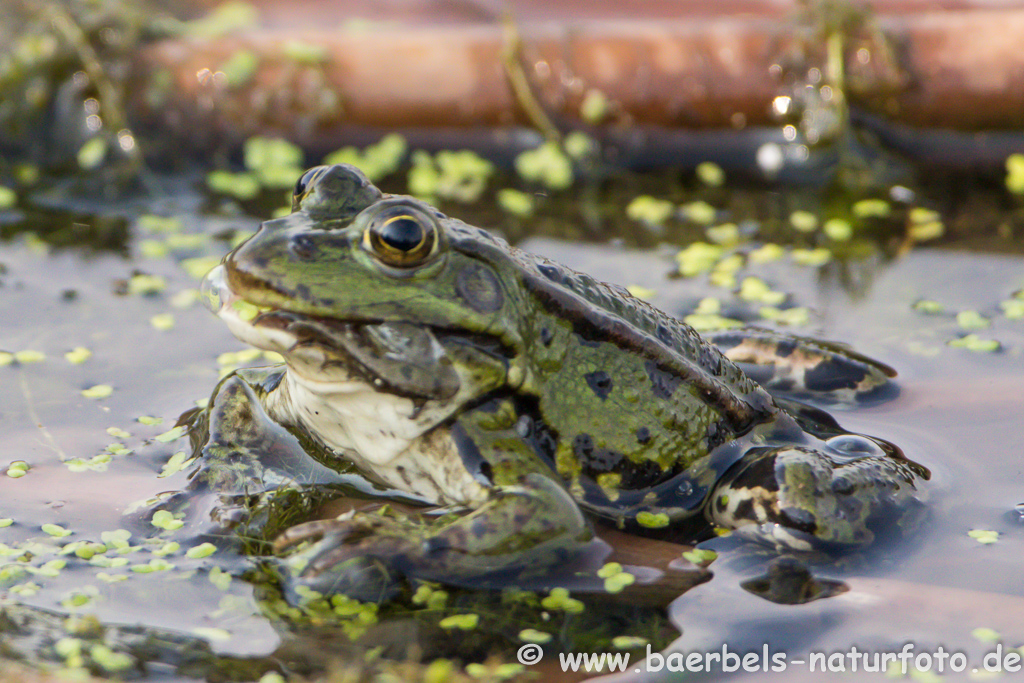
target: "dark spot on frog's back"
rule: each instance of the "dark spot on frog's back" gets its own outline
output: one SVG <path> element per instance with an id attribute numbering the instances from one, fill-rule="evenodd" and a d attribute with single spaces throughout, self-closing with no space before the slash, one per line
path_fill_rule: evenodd
<path id="1" fill-rule="evenodd" d="M 656 329 L 656 336 L 662 343 L 668 346 L 673 346 L 675 340 L 674 336 L 668 328 L 664 324 L 659 324 Z"/>
<path id="2" fill-rule="evenodd" d="M 611 392 L 613 387 L 613 383 L 611 378 L 605 371 L 595 371 L 585 375 L 585 380 L 590 388 L 599 399 L 605 400 Z"/>
<path id="3" fill-rule="evenodd" d="M 462 269 L 456 279 L 456 290 L 460 297 L 474 310 L 480 313 L 491 313 L 500 309 L 504 301 L 504 297 L 500 283 L 491 271 L 487 268 L 476 264 L 472 264 Z"/>
<path id="4" fill-rule="evenodd" d="M 584 471 L 591 475 L 609 472 L 617 468 L 624 458 L 622 454 L 606 448 L 595 448 L 591 435 L 583 433 L 576 436 L 573 440 L 573 450 Z"/>
<path id="5" fill-rule="evenodd" d="M 853 364 L 828 361 L 822 361 L 812 368 L 806 371 L 804 375 L 804 382 L 807 389 L 814 392 L 829 392 L 841 389 L 854 389 L 864 378 L 865 373 Z"/>
<path id="6" fill-rule="evenodd" d="M 663 399 L 667 399 L 671 397 L 682 380 L 681 378 L 660 368 L 652 361 L 649 360 L 644 362 L 644 367 L 651 382 L 653 391 L 656 396 Z"/>

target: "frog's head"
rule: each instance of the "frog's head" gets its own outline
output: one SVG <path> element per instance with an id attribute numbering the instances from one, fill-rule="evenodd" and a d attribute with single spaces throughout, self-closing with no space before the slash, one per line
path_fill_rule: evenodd
<path id="1" fill-rule="evenodd" d="M 448 218 L 429 205 L 412 197 L 384 195 L 355 167 L 339 164 L 309 169 L 296 184 L 291 215 L 263 223 L 255 235 L 227 255 L 204 283 L 210 304 L 239 338 L 255 346 L 283 353 L 290 362 L 298 346 L 308 346 L 311 340 L 351 352 L 354 334 L 365 347 L 368 330 L 379 341 L 371 343 L 377 356 L 401 354 L 403 345 L 431 347 L 437 357 L 436 339 L 447 334 L 484 338 L 506 349 L 519 346 L 515 277 L 501 242 L 486 232 Z M 381 347 L 381 335 L 392 340 Z"/>

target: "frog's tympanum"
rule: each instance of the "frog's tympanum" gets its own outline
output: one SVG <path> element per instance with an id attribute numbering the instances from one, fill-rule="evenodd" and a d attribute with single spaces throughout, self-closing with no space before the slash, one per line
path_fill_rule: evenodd
<path id="1" fill-rule="evenodd" d="M 240 340 L 284 356 L 285 365 L 237 372 L 224 380 L 192 429 L 197 458 L 187 498 L 193 523 L 274 540 L 277 552 L 289 551 L 290 579 L 322 591 L 342 590 L 369 573 L 477 586 L 545 573 L 569 563 L 593 542 L 595 523 L 651 534 L 714 525 L 781 549 L 840 551 L 865 547 L 882 535 L 907 532 L 923 514 L 919 486 L 929 473 L 884 441 L 846 432 L 826 414 L 791 399 L 800 394 L 847 401 L 879 388 L 893 371 L 839 347 L 752 330 L 721 337 L 724 354 L 685 324 L 612 285 L 512 247 L 485 231 L 448 217 L 421 200 L 383 194 L 352 166 L 336 165 L 311 169 L 297 182 L 291 215 L 263 223 L 258 233 L 226 256 L 204 283 L 206 300 Z M 308 521 L 326 492 L 354 489 L 421 507 L 348 512 L 337 518 Z M 772 367 L 766 386 L 786 395 L 774 398 L 735 363 Z"/>

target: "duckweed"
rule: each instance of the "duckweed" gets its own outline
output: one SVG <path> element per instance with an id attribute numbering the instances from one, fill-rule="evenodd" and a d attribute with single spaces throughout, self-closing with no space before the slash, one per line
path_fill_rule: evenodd
<path id="1" fill-rule="evenodd" d="M 14 190 L 6 186 L 0 185 L 0 210 L 12 208 L 17 204 L 17 195 Z"/>
<path id="2" fill-rule="evenodd" d="M 229 589 L 232 579 L 231 575 L 218 567 L 213 567 L 210 571 L 208 577 L 209 581 L 218 589 L 222 591 L 226 591 Z"/>
<path id="3" fill-rule="evenodd" d="M 694 201 L 680 206 L 680 213 L 686 220 L 699 225 L 709 225 L 713 223 L 717 215 L 717 210 L 711 205 L 703 201 Z"/>
<path id="4" fill-rule="evenodd" d="M 1002 301 L 999 305 L 1007 319 L 1024 319 L 1024 300 L 1014 298 L 1010 300 Z"/>
<path id="5" fill-rule="evenodd" d="M 795 307 L 787 309 L 780 309 L 776 307 L 766 306 L 759 309 L 758 313 L 760 317 L 783 325 L 792 326 L 802 326 L 807 325 L 810 321 L 810 312 L 808 308 L 804 307 Z"/>
<path id="6" fill-rule="evenodd" d="M 179 218 L 173 217 L 167 217 L 150 214 L 139 216 L 136 223 L 139 228 L 145 232 L 160 233 L 168 233 L 168 234 L 180 232 L 183 228 L 182 222 Z"/>
<path id="7" fill-rule="evenodd" d="M 177 426 L 153 438 L 158 442 L 165 443 L 173 441 L 184 435 L 187 430 L 186 426 Z"/>
<path id="8" fill-rule="evenodd" d="M 670 522 L 669 516 L 665 513 L 652 513 L 648 511 L 641 511 L 636 516 L 636 522 L 641 526 L 648 528 L 662 528 L 668 526 Z"/>
<path id="9" fill-rule="evenodd" d="M 915 207 L 910 210 L 908 218 L 908 236 L 916 242 L 928 241 L 943 236 L 945 229 L 939 213 L 933 210 L 922 207 Z"/>
<path id="10" fill-rule="evenodd" d="M 966 310 L 957 313 L 956 318 L 957 323 L 961 328 L 966 330 L 979 329 L 988 329 L 991 325 L 991 321 L 976 311 L 972 310 Z"/>
<path id="11" fill-rule="evenodd" d="M 217 548 L 213 543 L 205 542 L 186 550 L 186 557 L 193 559 L 202 559 L 208 557 L 216 552 Z"/>
<path id="12" fill-rule="evenodd" d="M 683 558 L 695 565 L 702 566 L 706 566 L 712 563 L 718 557 L 717 552 L 710 550 L 698 548 L 694 548 L 693 550 L 682 553 Z"/>
<path id="13" fill-rule="evenodd" d="M 175 327 L 175 319 L 173 315 L 169 313 L 164 313 L 162 314 L 156 314 L 150 318 L 150 323 L 153 328 L 160 331 L 169 331 Z"/>
<path id="14" fill-rule="evenodd" d="M 981 529 L 973 529 L 968 532 L 968 536 L 974 539 L 981 544 L 992 544 L 998 541 L 1000 534 L 999 532 L 993 530 Z"/>
<path id="15" fill-rule="evenodd" d="M 853 227 L 849 221 L 839 218 L 832 218 L 825 222 L 822 229 L 826 236 L 835 241 L 847 241 L 853 236 Z"/>
<path id="16" fill-rule="evenodd" d="M 520 218 L 527 218 L 533 215 L 535 208 L 535 204 L 533 195 L 511 188 L 504 188 L 497 191 L 496 196 L 496 200 L 500 208 L 507 213 Z"/>
<path id="17" fill-rule="evenodd" d="M 521 630 L 518 634 L 518 637 L 520 641 L 531 643 L 542 644 L 550 642 L 553 636 L 549 633 L 531 628 Z"/>
<path id="18" fill-rule="evenodd" d="M 832 258 L 832 252 L 826 248 L 818 248 L 812 249 L 796 248 L 791 250 L 790 255 L 792 261 L 798 265 L 813 267 L 819 267 L 829 262 Z"/>
<path id="19" fill-rule="evenodd" d="M 224 170 L 215 170 L 208 173 L 206 177 L 206 183 L 210 190 L 218 194 L 230 196 L 243 201 L 254 199 L 260 192 L 260 185 L 255 175 L 247 172 L 236 173 Z"/>
<path id="20" fill-rule="evenodd" d="M 178 451 L 172 455 L 164 465 L 157 478 L 165 478 L 173 475 L 181 471 L 187 466 L 195 460 L 183 451 Z"/>
<path id="21" fill-rule="evenodd" d="M 161 276 L 140 273 L 132 276 L 128 281 L 127 286 L 127 294 L 148 296 L 156 294 L 165 290 L 167 286 L 167 281 Z"/>
<path id="22" fill-rule="evenodd" d="M 709 227 L 705 230 L 706 237 L 713 243 L 725 245 L 731 245 L 737 243 L 740 239 L 740 234 L 738 226 L 734 223 L 726 223 L 715 226 Z"/>
<path id="23" fill-rule="evenodd" d="M 541 605 L 544 609 L 554 611 L 562 611 L 568 613 L 578 614 L 583 612 L 585 608 L 584 603 L 571 597 L 567 588 L 557 587 L 551 590 L 548 596 L 541 600 Z"/>
<path id="24" fill-rule="evenodd" d="M 649 640 L 645 638 L 637 636 L 625 636 L 618 636 L 612 639 L 612 645 L 617 649 L 624 650 L 633 649 L 646 646 L 649 642 Z"/>
<path id="25" fill-rule="evenodd" d="M 1001 638 L 1001 634 L 994 629 L 986 627 L 979 627 L 971 630 L 971 635 L 977 640 L 984 643 L 993 643 L 998 642 Z"/>
<path id="26" fill-rule="evenodd" d="M 155 527 L 170 531 L 176 530 L 182 527 L 184 523 L 181 519 L 176 519 L 172 513 L 166 510 L 158 510 L 152 515 L 151 524 Z"/>
<path id="27" fill-rule="evenodd" d="M 716 264 L 723 254 L 723 247 L 702 242 L 695 242 L 677 253 L 675 257 L 679 265 L 679 274 L 685 277 L 693 276 L 710 270 Z"/>
<path id="28" fill-rule="evenodd" d="M 936 315 L 944 312 L 944 306 L 939 302 L 932 300 L 923 299 L 915 302 L 912 306 L 913 310 L 930 315 Z"/>
<path id="29" fill-rule="evenodd" d="M 695 170 L 697 178 L 704 184 L 711 187 L 719 187 L 723 185 L 725 181 L 725 171 L 718 165 L 709 161 L 698 164 Z"/>
<path id="30" fill-rule="evenodd" d="M 20 478 L 26 475 L 29 469 L 28 463 L 24 461 L 18 460 L 10 463 L 6 472 L 6 475 L 11 478 Z"/>
<path id="31" fill-rule="evenodd" d="M 854 203 L 851 208 L 853 215 L 861 219 L 868 218 L 883 218 L 888 217 L 891 213 L 891 206 L 888 201 L 881 199 L 864 199 Z"/>
<path id="32" fill-rule="evenodd" d="M 580 115 L 583 120 L 591 125 L 595 125 L 599 123 L 608 115 L 610 108 L 610 103 L 606 95 L 601 91 L 597 89 L 591 88 L 585 94 L 582 102 L 580 106 Z"/>
<path id="33" fill-rule="evenodd" d="M 748 258 L 751 263 L 770 263 L 781 259 L 786 253 L 786 249 L 777 244 L 769 243 L 748 252 Z"/>
<path id="34" fill-rule="evenodd" d="M 84 170 L 91 170 L 99 167 L 106 157 L 109 147 L 107 139 L 101 136 L 95 136 L 84 143 L 78 151 L 77 156 L 77 161 L 80 168 Z"/>
<path id="35" fill-rule="evenodd" d="M 98 384 L 81 391 L 81 395 L 87 398 L 97 400 L 109 397 L 113 392 L 114 390 L 112 386 L 105 384 Z"/>
<path id="36" fill-rule="evenodd" d="M 789 222 L 792 227 L 799 232 L 806 233 L 814 232 L 818 228 L 819 222 L 816 215 L 807 211 L 799 210 L 791 213 L 789 217 Z"/>
<path id="37" fill-rule="evenodd" d="M 613 594 L 621 592 L 626 587 L 635 583 L 636 579 L 634 575 L 624 571 L 604 579 L 604 587 L 607 592 Z"/>
<path id="38" fill-rule="evenodd" d="M 785 293 L 772 290 L 764 281 L 757 277 L 749 276 L 742 280 L 738 296 L 747 301 L 772 305 L 776 305 L 782 303 L 788 297 Z"/>
<path id="39" fill-rule="evenodd" d="M 655 198 L 648 195 L 642 195 L 633 199 L 627 206 L 625 210 L 627 217 L 636 221 L 658 226 L 662 225 L 674 214 L 675 206 L 672 202 Z"/>
<path id="40" fill-rule="evenodd" d="M 479 615 L 475 614 L 458 614 L 452 615 L 441 620 L 439 623 L 440 628 L 450 629 L 473 630 L 479 625 Z"/>
<path id="41" fill-rule="evenodd" d="M 13 356 L 14 360 L 21 364 L 29 364 L 43 362 L 46 358 L 45 353 L 37 350 L 22 350 L 14 353 Z"/>
<path id="42" fill-rule="evenodd" d="M 520 177 L 529 182 L 535 182 L 554 190 L 560 190 L 565 189 L 572 185 L 574 177 L 571 161 L 558 144 L 552 141 L 547 141 L 535 149 L 525 151 L 519 154 L 514 161 L 514 166 Z"/>

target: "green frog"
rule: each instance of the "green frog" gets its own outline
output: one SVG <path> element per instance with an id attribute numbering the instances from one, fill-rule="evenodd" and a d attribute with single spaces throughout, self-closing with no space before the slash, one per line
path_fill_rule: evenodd
<path id="1" fill-rule="evenodd" d="M 387 582 L 403 577 L 477 586 L 544 574 L 569 564 L 595 544 L 594 524 L 690 540 L 715 527 L 783 550 L 840 552 L 866 547 L 882 536 L 911 531 L 925 510 L 920 487 L 928 472 L 885 441 L 846 432 L 827 414 L 791 399 L 802 394 L 844 400 L 871 394 L 887 384 L 892 370 L 841 347 L 749 329 L 719 336 L 724 353 L 683 323 L 619 288 L 511 246 L 483 229 L 463 223 L 412 197 L 383 194 L 356 167 L 340 164 L 310 169 L 296 184 L 291 215 L 264 222 L 257 233 L 230 253 L 204 280 L 204 299 L 241 341 L 284 356 L 284 365 L 239 371 L 220 383 L 207 409 L 191 424 L 196 457 L 189 498 L 194 514 L 186 520 L 198 535 L 244 527 L 246 536 L 271 538 L 296 583 L 324 592 L 344 591 L 373 575 Z M 326 497 L 351 492 L 405 502 L 405 509 L 350 510 L 335 518 L 309 520 Z M 780 395 L 775 398 L 736 364 L 772 369 L 765 381 Z"/>

